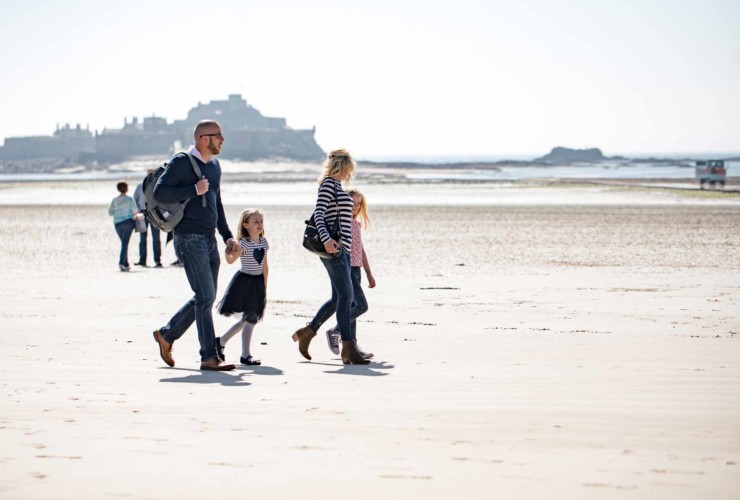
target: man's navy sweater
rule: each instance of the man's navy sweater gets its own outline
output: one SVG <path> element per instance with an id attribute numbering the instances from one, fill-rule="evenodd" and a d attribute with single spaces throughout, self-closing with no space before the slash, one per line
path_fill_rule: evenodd
<path id="1" fill-rule="evenodd" d="M 205 163 L 193 157 L 198 164 L 202 174 L 209 182 L 209 190 L 203 195 L 198 197 L 195 186 L 198 180 L 186 153 L 177 153 L 167 165 L 164 172 L 160 177 L 154 189 L 154 198 L 160 202 L 181 202 L 191 197 L 185 209 L 183 217 L 174 230 L 174 234 L 201 234 L 213 237 L 216 227 L 225 242 L 233 236 L 227 224 L 221 199 L 220 190 L 221 168 L 217 159 L 213 156 L 209 162 Z M 206 207 L 202 205 L 202 196 L 206 197 Z"/>

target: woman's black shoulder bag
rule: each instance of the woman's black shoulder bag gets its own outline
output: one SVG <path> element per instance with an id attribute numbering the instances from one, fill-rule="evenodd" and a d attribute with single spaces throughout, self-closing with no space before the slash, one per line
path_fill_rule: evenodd
<path id="1" fill-rule="evenodd" d="M 305 221 L 306 226 L 303 237 L 303 247 L 309 251 L 323 258 L 334 258 L 341 254 L 341 247 L 339 252 L 333 254 L 326 251 L 324 244 L 321 240 L 319 232 L 314 219 L 313 212 L 310 219 Z M 339 228 L 340 213 L 338 203 L 338 196 L 336 188 L 336 184 L 334 181 L 334 200 L 336 207 L 336 217 L 329 231 L 330 237 L 340 244 L 341 234 Z"/>

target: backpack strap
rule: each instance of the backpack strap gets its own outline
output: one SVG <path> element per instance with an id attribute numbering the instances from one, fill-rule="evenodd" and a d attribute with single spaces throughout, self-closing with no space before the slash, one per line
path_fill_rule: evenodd
<path id="1" fill-rule="evenodd" d="M 184 152 L 187 156 L 198 179 L 202 179 L 206 177 L 201 174 L 202 173 L 196 161 L 193 157 L 189 152 Z M 206 199 L 205 195 L 201 195 L 202 205 L 204 208 L 206 205 Z"/>

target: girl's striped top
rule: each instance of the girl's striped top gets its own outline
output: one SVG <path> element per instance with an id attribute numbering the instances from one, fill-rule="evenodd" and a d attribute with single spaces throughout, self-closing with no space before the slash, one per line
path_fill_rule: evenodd
<path id="1" fill-rule="evenodd" d="M 318 191 L 317 200 L 314 213 L 314 220 L 322 241 L 324 243 L 330 239 L 329 228 L 333 227 L 334 221 L 339 215 L 339 227 L 342 247 L 348 252 L 351 252 L 352 236 L 352 221 L 353 201 L 350 195 L 343 190 L 341 182 L 329 177 L 322 181 Z M 337 203 L 335 203 L 335 189 L 336 191 L 336 197 Z"/>
<path id="2" fill-rule="evenodd" d="M 239 243 L 243 250 L 240 257 L 241 267 L 241 272 L 250 275 L 262 275 L 264 266 L 264 260 L 269 249 L 269 245 L 267 241 L 264 237 L 259 237 L 259 243 L 255 243 L 248 239 L 240 239 Z"/>

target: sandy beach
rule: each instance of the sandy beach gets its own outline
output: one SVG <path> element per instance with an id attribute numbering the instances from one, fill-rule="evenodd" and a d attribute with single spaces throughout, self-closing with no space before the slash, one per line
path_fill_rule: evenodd
<path id="1" fill-rule="evenodd" d="M 194 325 L 174 347 L 175 368 L 164 366 L 151 335 L 191 296 L 182 268 L 117 270 L 118 242 L 106 210 L 114 191 L 111 181 L 70 185 L 51 183 L 4 184 L 0 192 L 1 348 L 0 497 L 9 499 L 84 498 L 360 498 L 594 498 L 737 499 L 740 489 L 740 196 L 581 185 L 520 185 L 366 186 L 373 225 L 363 238 L 379 286 L 366 291 L 371 310 L 358 322 L 358 342 L 376 356 L 369 366 L 345 366 L 328 350 L 322 331 L 311 346 L 312 362 L 302 359 L 290 337 L 329 296 L 329 286 L 322 265 L 299 246 L 304 220 L 310 213 L 312 186 L 226 186 L 223 196 L 230 225 L 246 205 L 262 206 L 271 248 L 267 312 L 255 331 L 253 352 L 264 364 L 224 373 L 199 372 L 198 343 Z M 222 290 L 237 268 L 222 261 L 219 284 Z M 239 361 L 237 340 L 226 348 L 227 360 Z M 216 332 L 224 332 L 232 320 L 215 315 Z M 128 256 L 136 259 L 138 238 L 134 234 Z M 166 265 L 175 259 L 170 246 L 162 258 Z"/>

